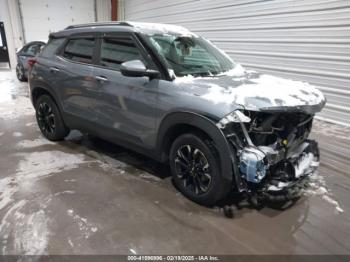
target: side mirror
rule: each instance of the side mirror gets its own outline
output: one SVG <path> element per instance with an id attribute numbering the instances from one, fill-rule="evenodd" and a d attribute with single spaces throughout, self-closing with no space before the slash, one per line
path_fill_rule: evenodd
<path id="1" fill-rule="evenodd" d="M 121 72 L 124 76 L 133 77 L 141 77 L 146 76 L 152 79 L 159 77 L 160 75 L 159 71 L 147 69 L 143 62 L 139 60 L 133 60 L 129 61 L 122 63 L 120 68 Z"/>

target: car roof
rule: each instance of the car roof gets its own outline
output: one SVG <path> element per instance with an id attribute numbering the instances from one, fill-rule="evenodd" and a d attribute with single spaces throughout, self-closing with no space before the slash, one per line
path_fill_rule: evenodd
<path id="1" fill-rule="evenodd" d="M 46 45 L 47 43 L 47 41 L 37 40 L 39 41 L 32 41 L 25 44 L 19 48 L 17 49 L 17 53 L 19 52 L 24 48 L 30 45 L 37 44 Z"/>
<path id="2" fill-rule="evenodd" d="M 47 43 L 47 41 L 39 40 L 35 40 L 37 41 L 32 41 L 25 44 L 24 46 L 26 46 L 34 44 L 41 44 L 46 45 Z"/>
<path id="3" fill-rule="evenodd" d="M 98 32 L 137 32 L 147 34 L 166 34 L 185 35 L 192 34 L 189 30 L 181 26 L 167 24 L 153 23 L 136 22 L 126 21 L 117 21 L 115 22 L 107 22 L 91 23 L 75 25 L 69 26 L 63 30 L 55 33 L 50 33 L 50 38 L 56 38 L 65 37 L 77 34 L 89 33 Z"/>

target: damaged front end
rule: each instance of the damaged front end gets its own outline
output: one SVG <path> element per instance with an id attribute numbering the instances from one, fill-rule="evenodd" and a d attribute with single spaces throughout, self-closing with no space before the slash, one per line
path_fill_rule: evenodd
<path id="1" fill-rule="evenodd" d="M 246 111 L 237 110 L 222 119 L 217 125 L 224 133 L 232 148 L 233 155 L 235 156 L 233 163 L 235 170 L 239 175 L 236 179 L 236 184 L 240 192 L 247 192 L 256 205 L 265 201 L 280 202 L 284 202 L 299 198 L 301 191 L 305 183 L 305 178 L 317 169 L 319 162 L 319 151 L 317 142 L 308 139 L 312 126 L 313 114 L 298 112 L 268 112 Z"/>

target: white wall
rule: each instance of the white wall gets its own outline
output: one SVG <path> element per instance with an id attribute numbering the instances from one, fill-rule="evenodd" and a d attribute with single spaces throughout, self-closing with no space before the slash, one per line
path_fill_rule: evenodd
<path id="1" fill-rule="evenodd" d="M 101 21 L 107 21 L 111 20 L 111 0 L 22 0 L 0 0 L 0 20 L 4 22 L 11 65 L 14 69 L 16 64 L 16 51 L 29 41 L 38 40 L 46 40 L 50 32 L 64 29 L 67 25 L 82 23 Z M 24 27 L 22 25 L 23 21 Z"/>
<path id="2" fill-rule="evenodd" d="M 50 33 L 62 30 L 66 27 L 73 24 L 90 23 L 96 21 L 95 4 L 95 0 L 19 0 L 25 39 L 26 42 L 38 40 L 47 40 Z"/>
<path id="3" fill-rule="evenodd" d="M 15 0 L 0 0 L 0 20 L 4 22 L 8 48 L 9 52 L 11 67 L 15 69 L 16 63 L 16 50 L 20 48 L 23 44 L 23 38 L 19 9 L 18 2 Z"/>

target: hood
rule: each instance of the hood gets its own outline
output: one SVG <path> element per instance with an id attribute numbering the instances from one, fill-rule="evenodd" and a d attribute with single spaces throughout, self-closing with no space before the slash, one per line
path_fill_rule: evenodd
<path id="1" fill-rule="evenodd" d="M 308 83 L 286 79 L 265 74 L 260 74 L 253 71 L 243 71 L 240 66 L 239 70 L 235 69 L 227 74 L 213 77 L 195 77 L 189 76 L 175 79 L 175 83 L 183 84 L 183 89 L 190 94 L 207 100 L 216 105 L 231 104 L 237 106 L 241 106 L 248 110 L 257 111 L 300 111 L 308 113 L 315 113 L 320 111 L 325 104 L 326 100 L 322 92 Z"/>

